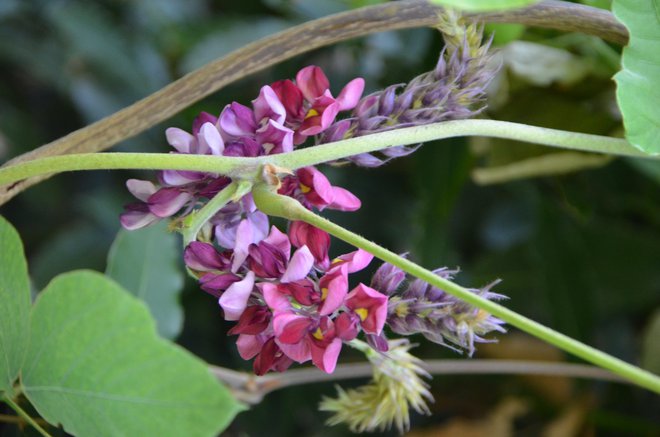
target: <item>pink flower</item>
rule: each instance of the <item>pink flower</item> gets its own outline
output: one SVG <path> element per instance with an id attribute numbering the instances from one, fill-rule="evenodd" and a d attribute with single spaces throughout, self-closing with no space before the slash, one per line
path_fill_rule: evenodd
<path id="1" fill-rule="evenodd" d="M 354 195 L 344 188 L 332 186 L 326 177 L 318 170 L 314 167 L 306 167 L 297 170 L 295 176 L 289 176 L 285 178 L 279 191 L 280 194 L 288 195 L 299 200 L 308 208 L 315 207 L 320 210 L 327 208 L 345 211 L 354 211 L 360 208 L 361 204 L 360 200 Z"/>
<path id="2" fill-rule="evenodd" d="M 387 309 L 388 297 L 373 289 L 361 283 L 347 295 L 345 303 L 346 307 L 359 317 L 362 329 L 367 333 L 377 335 L 381 333 L 387 318 Z"/>
<path id="3" fill-rule="evenodd" d="M 292 221 L 289 226 L 288 234 L 292 244 L 296 247 L 307 246 L 313 256 L 317 266 L 324 270 L 328 268 L 330 264 L 328 253 L 330 245 L 330 237 L 328 233 L 311 225 L 301 221 Z"/>
<path id="4" fill-rule="evenodd" d="M 219 303 L 223 309 L 225 314 L 225 319 L 231 321 L 237 321 L 246 309 L 249 298 L 253 290 L 255 277 L 253 272 L 249 271 L 248 272 L 244 279 L 234 283 L 228 287 L 224 293 L 220 296 Z"/>
<path id="5" fill-rule="evenodd" d="M 311 104 L 300 127 L 299 134 L 303 136 L 317 135 L 327 129 L 334 121 L 340 111 L 352 109 L 357 105 L 364 89 L 364 82 L 363 78 L 357 78 L 348 83 L 342 90 L 337 98 L 333 97 L 329 90 L 329 81 L 319 66 L 308 66 L 299 71 L 296 77 L 296 82 L 306 101 Z"/>

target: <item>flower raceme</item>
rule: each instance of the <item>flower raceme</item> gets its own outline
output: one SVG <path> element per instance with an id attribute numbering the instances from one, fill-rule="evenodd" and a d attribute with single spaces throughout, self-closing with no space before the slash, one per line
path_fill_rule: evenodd
<path id="1" fill-rule="evenodd" d="M 186 267 L 198 278 L 201 289 L 217 298 L 225 319 L 236 323 L 229 333 L 237 336 L 238 353 L 246 360 L 253 359 L 256 374 L 286 370 L 292 363 L 311 362 L 324 372 L 333 372 L 343 345 L 354 342 L 361 333 L 375 353 L 386 353 L 389 347 L 385 327 L 400 335 L 422 334 L 433 342 L 465 348 L 470 354 L 489 331 L 503 331 L 502 321 L 418 280 L 407 280 L 403 272 L 387 263 L 377 270 L 370 284 L 349 285 L 350 275 L 367 267 L 374 257 L 362 249 L 331 259 L 329 234 L 305 222 L 291 221 L 285 234 L 270 224 L 267 216 L 258 210 L 250 193 L 221 207 L 209 220 L 204 231 L 184 249 Z M 360 77 L 351 81 L 334 98 L 325 73 L 316 65 L 301 69 L 294 80 L 282 80 L 263 87 L 250 107 L 234 102 L 226 106 L 217 117 L 203 112 L 194 120 L 191 133 L 177 128 L 166 129 L 166 138 L 175 153 L 251 157 L 290 152 L 310 138 L 329 141 L 387 129 L 473 115 L 468 103 L 481 100 L 483 84 L 487 81 L 481 62 L 466 55 L 466 50 L 443 51 L 436 70 L 410 82 L 397 97 L 397 86 L 361 99 L 365 83 Z M 229 177 L 213 173 L 167 170 L 158 173 L 158 184 L 132 179 L 126 185 L 138 201 L 127 205 L 120 222 L 126 229 L 138 229 L 165 218 L 180 220 L 201 207 L 232 182 Z M 308 209 L 354 211 L 361 207 L 361 201 L 346 189 L 334 186 L 316 167 L 304 167 L 278 180 L 278 193 L 295 198 Z M 383 161 L 369 154 L 351 158 L 357 165 L 380 165 Z M 393 147 L 385 154 L 387 159 L 407 154 L 412 150 Z M 502 298 L 486 289 L 472 291 L 490 299 Z M 352 118 L 336 122 L 339 113 L 352 110 Z M 435 273 L 447 278 L 452 272 L 441 268 Z"/>
<path id="2" fill-rule="evenodd" d="M 218 117 L 203 112 L 193 121 L 192 134 L 176 127 L 165 130 L 167 141 L 176 150 L 172 153 L 251 157 L 290 152 L 309 137 L 323 132 L 332 124 L 339 113 L 354 108 L 361 96 L 364 88 L 364 79 L 356 78 L 344 87 L 337 98 L 331 95 L 328 78 L 318 66 L 307 66 L 297 74 L 296 81 L 281 81 L 262 87 L 251 108 L 235 102 L 226 106 Z M 119 219 L 126 229 L 137 229 L 176 215 L 181 219 L 210 199 L 231 182 L 229 178 L 215 174 L 185 171 L 165 170 L 158 173 L 159 187 L 150 182 L 132 179 L 127 182 L 128 189 L 139 201 L 128 205 Z M 353 211 L 360 207 L 359 199 L 346 190 L 332 186 L 326 177 L 314 167 L 307 167 L 286 178 L 284 185 L 286 194 L 303 200 L 308 207 L 325 208 Z M 253 235 L 257 240 L 264 237 L 268 230 L 267 217 L 255 210 L 253 202 L 248 200 L 229 205 L 212 219 L 212 223 L 219 241 L 225 248 L 233 248 L 237 227 L 245 219 L 254 229 Z"/>

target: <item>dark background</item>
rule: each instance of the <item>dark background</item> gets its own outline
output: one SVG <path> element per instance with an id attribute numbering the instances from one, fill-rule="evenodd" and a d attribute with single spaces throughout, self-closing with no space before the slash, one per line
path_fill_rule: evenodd
<path id="1" fill-rule="evenodd" d="M 658 354 L 658 340 L 646 339 L 655 349 L 643 349 L 645 332 L 660 305 L 660 167 L 619 158 L 598 169 L 480 187 L 471 180 L 472 169 L 548 153 L 547 149 L 504 141 L 471 141 L 460 139 L 427 144 L 415 154 L 378 169 L 355 168 L 323 169 L 335 185 L 347 187 L 364 201 L 359 213 L 327 213 L 335 221 L 398 252 L 409 251 L 412 259 L 427 267 L 461 266 L 460 284 L 479 287 L 499 277 L 504 281 L 496 290 L 511 297 L 506 306 L 625 360 L 638 364 L 643 354 Z M 314 18 L 368 3 L 359 1 L 303 0 L 299 1 L 121 0 L 86 1 L 2 0 L 0 7 L 0 162 L 44 144 L 127 106 L 186 73 L 253 40 Z M 412 416 L 414 435 L 539 435 L 555 430 L 560 435 L 659 435 L 658 397 L 643 390 L 619 384 L 508 376 L 436 376 L 431 385 L 436 400 L 431 417 Z M 152 178 L 147 172 L 97 171 L 59 175 L 22 193 L 0 210 L 17 228 L 24 240 L 35 290 L 42 289 L 55 274 L 78 268 L 104 270 L 108 249 L 119 227 L 118 215 L 131 197 L 123 185 L 127 177 Z M 368 92 L 405 81 L 433 67 L 442 44 L 438 33 L 427 29 L 373 35 L 309 53 L 233 84 L 147 132 L 114 147 L 117 151 L 169 152 L 163 132 L 170 125 L 188 130 L 193 117 L 202 110 L 216 114 L 232 100 L 248 104 L 263 84 L 292 76 L 305 65 L 321 65 L 330 77 L 334 93 L 355 76 L 365 77 Z M 500 103 L 484 116 L 610 136 L 622 132 L 614 103 L 614 83 L 608 78 L 616 69 L 616 48 L 576 35 L 562 36 L 552 31 L 507 27 L 499 29 L 496 44 L 505 44 L 507 34 L 565 49 L 590 68 L 580 79 L 570 84 L 555 82 L 545 86 L 533 85 L 534 79 L 505 72 L 493 91 Z M 346 427 L 323 427 L 327 416 L 315 408 L 322 396 L 334 396 L 333 384 L 317 384 L 275 392 L 236 419 L 226 435 L 346 435 Z M 244 370 L 252 366 L 239 358 L 216 303 L 189 279 L 181 300 L 186 312 L 185 328 L 177 342 L 211 363 Z M 475 358 L 572 359 L 513 330 L 496 345 L 479 347 Z M 457 354 L 421 340 L 415 354 L 426 359 L 457 358 Z M 334 241 L 332 253 L 344 253 L 348 247 Z M 16 435 L 15 428 L 0 425 L 3 434 Z M 360 359 L 349 352 L 341 356 L 347 361 Z"/>

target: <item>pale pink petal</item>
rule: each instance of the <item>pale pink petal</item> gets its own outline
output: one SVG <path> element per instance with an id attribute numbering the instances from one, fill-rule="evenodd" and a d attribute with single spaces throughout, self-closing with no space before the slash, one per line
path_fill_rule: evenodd
<path id="1" fill-rule="evenodd" d="M 294 282 L 299 280 L 305 278 L 310 271 L 314 263 L 314 258 L 307 246 L 303 246 L 295 251 L 284 273 L 281 278 L 282 283 Z"/>
<path id="2" fill-rule="evenodd" d="M 238 226 L 236 233 L 235 243 L 231 271 L 235 273 L 245 261 L 249 254 L 249 247 L 253 240 L 253 232 L 252 225 L 247 219 L 243 219 Z"/>
<path id="3" fill-rule="evenodd" d="M 254 118 L 259 122 L 264 118 L 269 118 L 280 124 L 284 123 L 286 116 L 286 111 L 284 106 L 275 92 L 270 86 L 266 85 L 261 88 L 259 96 L 257 99 L 253 100 Z"/>
<path id="4" fill-rule="evenodd" d="M 269 226 L 269 221 L 268 216 L 260 211 L 255 211 L 247 216 L 247 219 L 251 222 L 253 230 L 253 243 L 258 243 L 266 238 L 268 234 Z"/>
<path id="5" fill-rule="evenodd" d="M 175 170 L 165 170 L 161 172 L 163 182 L 168 185 L 173 186 L 181 186 L 195 181 L 199 179 L 191 179 L 186 177 L 182 172 Z"/>
<path id="6" fill-rule="evenodd" d="M 346 264 L 348 274 L 353 273 L 361 270 L 368 266 L 371 261 L 372 261 L 374 256 L 372 254 L 361 249 L 357 250 L 341 256 L 336 260 L 332 262 L 335 263 L 342 262 Z"/>
<path id="7" fill-rule="evenodd" d="M 328 207 L 334 209 L 344 211 L 355 211 L 361 207 L 361 201 L 356 196 L 345 189 L 340 187 L 332 187 L 332 196 L 333 200 Z"/>
<path id="8" fill-rule="evenodd" d="M 340 106 L 340 110 L 348 110 L 352 109 L 356 106 L 360 99 L 364 90 L 365 83 L 363 78 L 356 78 L 349 82 L 342 90 L 339 95 L 336 99 Z"/>
<path id="9" fill-rule="evenodd" d="M 198 154 L 206 154 L 209 149 L 212 155 L 221 155 L 224 150 L 224 143 L 218 130 L 213 123 L 208 122 L 203 124 L 198 135 L 199 147 Z"/>
<path id="10" fill-rule="evenodd" d="M 144 202 L 148 201 L 149 197 L 157 191 L 157 190 L 153 183 L 149 181 L 140 180 L 136 179 L 130 179 L 125 183 L 128 189 L 135 197 Z"/>
<path id="11" fill-rule="evenodd" d="M 190 153 L 195 143 L 195 139 L 193 135 L 183 130 L 178 128 L 172 127 L 165 130 L 167 142 L 179 152 L 187 154 Z"/>
<path id="12" fill-rule="evenodd" d="M 225 315 L 225 319 L 229 321 L 237 321 L 247 306 L 247 303 L 254 287 L 254 273 L 249 271 L 243 280 L 233 283 L 222 295 L 219 300 L 219 304 L 223 308 Z"/>

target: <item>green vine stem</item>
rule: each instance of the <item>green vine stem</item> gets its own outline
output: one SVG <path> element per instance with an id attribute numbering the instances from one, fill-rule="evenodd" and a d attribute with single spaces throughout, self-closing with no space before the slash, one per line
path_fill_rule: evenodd
<path id="1" fill-rule="evenodd" d="M 8 404 L 13 410 L 44 437 L 53 437 L 46 431 L 31 417 L 16 403 L 12 399 L 8 397 L 4 397 L 2 400 Z"/>
<path id="2" fill-rule="evenodd" d="M 139 153 L 110 153 L 76 154 L 36 159 L 0 168 L 0 185 L 10 184 L 31 177 L 68 171 L 106 169 L 165 169 L 210 172 L 245 179 L 254 179 L 262 165 L 268 163 L 292 170 L 343 158 L 361 153 L 377 151 L 391 146 L 408 145 L 461 136 L 482 136 L 515 140 L 573 150 L 616 155 L 660 159 L 660 156 L 650 156 L 638 150 L 623 139 L 565 131 L 503 121 L 474 119 L 450 121 L 394 130 L 301 149 L 288 153 L 252 158 L 230 157 L 203 155 Z"/>
<path id="3" fill-rule="evenodd" d="M 240 183 L 232 182 L 218 193 L 207 203 L 203 207 L 186 217 L 183 223 L 183 228 L 181 232 L 183 236 L 183 246 L 187 246 L 190 242 L 194 241 L 202 228 L 218 211 L 237 196 L 237 189 Z"/>
<path id="4" fill-rule="evenodd" d="M 660 377 L 623 361 L 549 328 L 492 301 L 482 298 L 461 286 L 443 278 L 424 268 L 348 230 L 337 225 L 305 208 L 295 199 L 274 193 L 268 185 L 260 184 L 252 191 L 257 208 L 268 215 L 281 217 L 291 220 L 302 220 L 325 231 L 346 242 L 371 253 L 378 258 L 395 266 L 416 277 L 500 318 L 509 324 L 578 357 L 621 376 L 640 386 L 660 394 Z"/>

